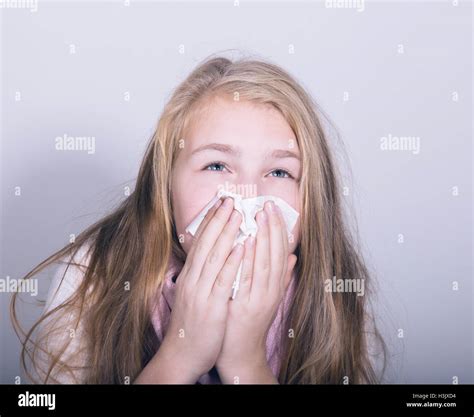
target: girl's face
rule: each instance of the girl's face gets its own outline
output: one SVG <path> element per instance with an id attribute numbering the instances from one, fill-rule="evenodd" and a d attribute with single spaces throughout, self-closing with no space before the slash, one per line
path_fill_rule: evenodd
<path id="1" fill-rule="evenodd" d="M 240 194 L 245 198 L 267 195 L 279 196 L 300 213 L 298 184 L 301 173 L 300 153 L 295 135 L 284 117 L 273 107 L 247 101 L 237 101 L 217 95 L 190 125 L 176 159 L 172 174 L 172 202 L 174 210 L 174 218 L 178 236 L 184 236 L 183 248 L 187 254 L 192 244 L 192 236 L 185 232 L 185 228 L 215 195 L 220 188 Z M 289 242 L 290 253 L 294 252 L 299 242 L 300 230 L 300 216 L 296 225 L 292 231 L 294 239 Z"/>

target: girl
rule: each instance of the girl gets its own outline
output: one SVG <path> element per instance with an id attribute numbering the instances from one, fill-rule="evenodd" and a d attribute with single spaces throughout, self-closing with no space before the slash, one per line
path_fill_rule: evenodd
<path id="1" fill-rule="evenodd" d="M 134 192 L 112 213 L 80 234 L 75 241 L 45 260 L 24 277 L 29 278 L 55 261 L 63 261 L 66 268 L 60 268 L 51 286 L 44 314 L 23 339 L 22 362 L 31 378 L 44 383 L 218 383 L 373 383 L 378 381 L 368 348 L 377 340 L 385 346 L 367 311 L 368 272 L 344 225 L 336 170 L 316 105 L 302 87 L 280 67 L 258 60 L 242 59 L 234 62 L 221 56 L 205 60 L 177 88 L 164 109 L 141 166 Z M 279 196 L 301 214 L 289 240 L 278 207 L 269 201 L 256 217 L 258 232 L 255 239 L 248 238 L 243 245 L 232 245 L 242 219 L 230 197 L 220 201 L 209 211 L 194 237 L 185 232 L 186 227 L 223 185 L 254 190 L 254 194 Z M 363 297 L 353 291 L 329 291 L 326 282 L 335 277 L 344 282 L 363 279 L 365 291 Z M 241 287 L 234 301 L 229 299 L 232 283 L 242 261 Z M 21 332 L 16 315 L 14 296 L 11 307 L 15 326 Z"/>

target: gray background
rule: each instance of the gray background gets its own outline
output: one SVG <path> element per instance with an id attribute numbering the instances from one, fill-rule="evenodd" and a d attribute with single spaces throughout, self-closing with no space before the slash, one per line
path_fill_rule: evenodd
<path id="1" fill-rule="evenodd" d="M 453 6 L 453 1 L 365 1 L 365 10 L 325 8 L 325 2 L 242 2 L 237 7 L 231 2 L 131 2 L 129 7 L 122 2 L 39 2 L 38 11 L 1 9 L 1 20 L 1 260 L 0 278 L 20 278 L 40 261 L 68 242 L 70 233 L 77 234 L 124 198 L 124 187 L 133 185 L 143 152 L 170 92 L 204 56 L 224 50 L 236 49 L 253 56 L 269 59 L 287 69 L 310 91 L 339 129 L 353 174 L 343 168 L 344 184 L 350 189 L 346 200 L 357 216 L 362 247 L 371 270 L 377 276 L 379 292 L 375 303 L 376 315 L 392 353 L 386 383 L 451 383 L 456 375 L 461 383 L 473 383 L 472 179 L 472 4 L 468 0 Z M 19 371 L 19 344 L 8 319 L 8 294 L 0 294 L 0 383 L 13 383 Z M 96 137 L 96 153 L 55 151 L 55 137 L 64 135 Z M 380 150 L 380 138 L 387 135 L 421 137 L 421 153 Z M 33 305 L 22 308 L 28 323 L 39 315 Z M 43 294 L 48 289 L 48 272 L 40 282 Z M 15 186 L 22 186 L 22 196 L 14 196 Z M 452 291 L 452 281 L 459 282 L 459 291 Z M 459 92 L 459 101 L 452 101 L 452 92 Z M 397 53 L 398 44 L 404 44 L 404 54 Z M 21 91 L 21 101 L 15 101 L 15 92 Z M 76 54 L 69 54 L 71 43 L 75 45 Z M 398 234 L 404 234 L 404 243 L 398 243 Z M 404 329 L 404 338 L 398 338 L 398 329 Z M 459 195 L 453 197 L 453 187 L 458 187 Z M 349 101 L 343 101 L 344 92 L 349 92 Z M 131 101 L 123 100 L 128 90 Z"/>

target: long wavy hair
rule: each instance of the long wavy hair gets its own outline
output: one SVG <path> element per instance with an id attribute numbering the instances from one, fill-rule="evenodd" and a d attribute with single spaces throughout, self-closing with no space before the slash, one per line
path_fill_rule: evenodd
<path id="1" fill-rule="evenodd" d="M 54 262 L 75 257 L 81 247 L 87 246 L 88 261 L 83 270 L 83 278 L 71 297 L 45 314 L 26 332 L 21 328 L 16 312 L 16 293 L 11 300 L 11 314 L 15 329 L 22 342 L 21 363 L 31 379 L 30 365 L 37 362 L 37 351 L 48 356 L 48 369 L 43 369 L 41 383 L 54 382 L 57 371 L 74 373 L 78 366 L 84 371 L 82 383 L 123 383 L 127 376 L 131 381 L 139 374 L 159 346 L 151 325 L 150 310 L 154 298 L 161 289 L 170 256 L 175 256 L 184 262 L 186 255 L 179 242 L 174 224 L 170 184 L 173 165 L 179 151 L 178 143 L 203 101 L 217 94 L 239 95 L 239 99 L 273 106 L 283 115 L 294 132 L 302 155 L 302 175 L 300 183 L 301 215 L 301 237 L 296 250 L 298 258 L 296 268 L 298 280 L 290 310 L 285 323 L 281 367 L 278 379 L 280 383 L 316 384 L 321 383 L 374 383 L 381 382 L 369 355 L 369 340 L 375 340 L 383 347 L 385 368 L 385 345 L 370 313 L 368 300 L 370 276 L 351 233 L 345 225 L 338 172 L 325 127 L 325 116 L 313 99 L 295 79 L 277 65 L 260 59 L 242 58 L 233 61 L 221 56 L 211 56 L 199 64 L 173 92 L 162 113 L 144 156 L 134 190 L 113 212 L 83 231 L 75 240 L 40 263 L 23 278 L 29 279 Z M 43 341 L 52 337 L 52 330 L 35 339 L 36 330 L 46 322 L 60 322 L 63 317 L 71 317 L 67 325 L 73 329 L 83 323 L 88 362 L 76 366 L 63 355 L 72 339 L 67 337 L 62 348 L 50 352 Z M 365 296 L 359 296 L 354 292 L 327 292 L 323 283 L 334 276 L 347 280 L 357 278 L 365 281 Z M 130 290 L 123 291 L 127 283 Z"/>

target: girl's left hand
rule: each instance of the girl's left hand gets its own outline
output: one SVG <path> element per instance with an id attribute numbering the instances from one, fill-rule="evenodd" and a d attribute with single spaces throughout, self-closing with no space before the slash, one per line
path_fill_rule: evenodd
<path id="1" fill-rule="evenodd" d="M 276 382 L 269 368 L 266 357 L 266 340 L 268 331 L 275 317 L 290 280 L 293 269 L 297 259 L 295 255 L 288 253 L 288 238 L 285 223 L 280 210 L 272 201 L 267 201 L 262 211 L 258 212 L 256 217 L 258 228 L 256 239 L 250 236 L 245 242 L 245 248 L 239 288 L 235 299 L 230 301 L 223 345 L 216 363 L 216 368 L 223 383 L 258 383 L 262 381 Z"/>

